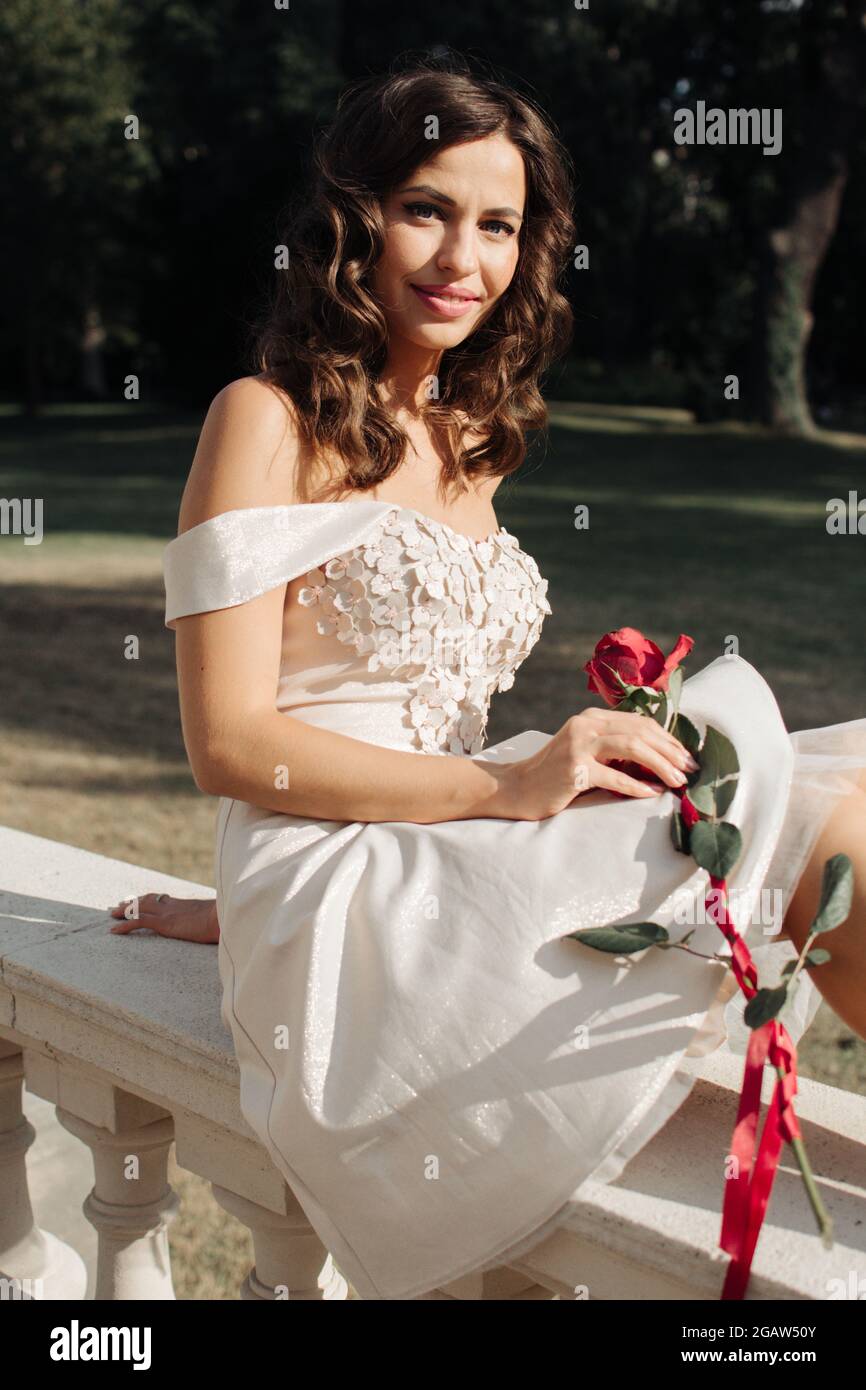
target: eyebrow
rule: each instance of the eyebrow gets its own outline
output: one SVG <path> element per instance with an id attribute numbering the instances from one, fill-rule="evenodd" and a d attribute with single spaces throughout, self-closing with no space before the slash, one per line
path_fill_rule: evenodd
<path id="1" fill-rule="evenodd" d="M 401 190 L 401 194 L 416 192 L 424 193 L 433 198 L 450 206 L 455 206 L 455 200 L 428 185 L 415 185 Z M 482 216 L 497 216 L 510 215 L 521 221 L 523 220 L 522 214 L 510 206 L 486 209 Z"/>

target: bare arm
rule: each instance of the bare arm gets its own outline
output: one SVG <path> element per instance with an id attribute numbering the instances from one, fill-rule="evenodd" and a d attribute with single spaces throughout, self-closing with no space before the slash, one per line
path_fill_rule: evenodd
<path id="1" fill-rule="evenodd" d="M 651 788 L 599 763 L 600 757 L 634 758 L 654 768 L 669 786 L 684 779 L 670 760 L 675 741 L 652 721 L 593 709 L 571 719 L 539 754 L 515 764 L 497 766 L 467 757 L 392 751 L 293 719 L 276 708 L 286 584 L 235 607 L 184 617 L 177 621 L 177 664 L 183 734 L 195 781 L 202 790 L 288 814 L 345 821 L 411 821 L 423 823 L 478 817 L 537 820 L 573 801 L 580 766 L 590 771 L 582 786 L 603 785 L 635 795 L 655 794 Z M 233 383 L 217 395 L 208 412 L 181 506 L 180 532 L 229 509 L 295 502 L 298 497 L 298 435 L 282 400 L 260 381 L 248 378 Z M 611 734 L 611 720 L 623 731 Z"/>

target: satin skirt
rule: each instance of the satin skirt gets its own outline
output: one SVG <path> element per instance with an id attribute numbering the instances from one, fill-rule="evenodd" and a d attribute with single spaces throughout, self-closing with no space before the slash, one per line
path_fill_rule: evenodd
<path id="1" fill-rule="evenodd" d="M 708 876 L 670 843 L 674 793 L 634 800 L 595 790 L 544 821 L 336 822 L 290 816 L 225 798 L 218 804 L 216 852 L 223 1018 L 240 1062 L 240 1107 L 343 1273 L 364 1299 L 411 1299 L 468 1273 L 515 1259 L 567 1218 L 570 1202 L 585 1180 L 612 1181 L 683 1102 L 697 1077 L 679 1064 L 721 1046 L 745 1054 L 744 1002 L 728 963 L 653 948 L 625 959 L 602 954 L 568 936 L 582 927 L 655 920 L 699 951 L 730 956 L 722 934 L 702 913 Z M 727 817 L 743 832 L 743 854 L 728 879 L 732 915 L 753 954 L 762 986 L 776 984 L 795 947 L 779 935 L 781 920 L 826 817 L 866 766 L 866 719 L 790 734 L 759 671 L 739 657 L 721 657 L 684 682 L 680 708 L 702 729 L 710 722 L 734 741 L 742 770 Z M 806 974 L 781 1017 L 796 1044 L 814 1017 L 822 996 Z M 551 736 L 532 730 L 488 748 L 481 756 L 502 762 L 527 757 Z"/>

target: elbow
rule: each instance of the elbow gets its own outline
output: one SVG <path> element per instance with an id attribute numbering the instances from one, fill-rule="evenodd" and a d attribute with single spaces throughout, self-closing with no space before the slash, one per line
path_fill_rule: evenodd
<path id="1" fill-rule="evenodd" d="M 218 796 L 232 796 L 229 787 L 226 765 L 223 760 L 210 753 L 190 758 L 190 764 L 194 780 L 198 790 L 207 795 Z"/>
<path id="2" fill-rule="evenodd" d="M 219 796 L 224 794 L 219 779 L 210 766 L 193 770 L 193 776 L 196 787 L 202 793 L 206 795 Z"/>
<path id="3" fill-rule="evenodd" d="M 247 799 L 242 793 L 249 790 L 249 769 L 255 767 L 257 760 L 254 755 L 258 737 L 257 712 L 244 710 L 241 714 L 199 721 L 185 729 L 185 742 L 189 763 L 196 786 L 208 796 Z"/>

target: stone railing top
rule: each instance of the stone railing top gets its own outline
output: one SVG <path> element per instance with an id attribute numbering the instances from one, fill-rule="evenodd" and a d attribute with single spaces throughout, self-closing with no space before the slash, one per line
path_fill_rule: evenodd
<path id="1" fill-rule="evenodd" d="M 189 1104 L 196 1110 L 217 1108 L 212 1117 L 225 1123 L 226 1094 L 238 1090 L 238 1069 L 231 1038 L 220 1017 L 221 990 L 215 946 L 166 939 L 146 930 L 123 935 L 111 934 L 110 907 L 122 898 L 155 890 L 191 897 L 213 895 L 211 888 L 24 832 L 0 826 L 0 1025 L 106 1070 L 167 1103 Z M 209 1095 L 205 1081 L 211 1080 L 217 1094 Z"/>
<path id="2" fill-rule="evenodd" d="M 111 935 L 109 906 L 127 896 L 151 890 L 208 898 L 208 887 L 0 826 L 0 1046 L 21 1042 L 48 1057 L 66 1057 L 116 1079 L 118 1085 L 167 1110 L 191 1112 L 247 1139 L 254 1137 L 239 1113 L 237 1065 L 230 1035 L 222 1025 L 216 947 L 164 939 L 145 931 L 123 936 Z M 719 1052 L 683 1061 L 681 1071 L 697 1078 L 691 1095 L 613 1184 L 584 1183 L 569 1221 L 515 1266 L 567 1297 L 585 1268 L 592 1268 L 593 1298 L 718 1298 L 727 1260 L 718 1249 L 724 1156 L 729 1152 L 744 1059 Z M 835 1249 L 823 1251 L 793 1155 L 785 1149 L 753 1266 L 749 1297 L 795 1299 L 866 1296 L 866 1098 L 800 1077 L 796 1105 L 809 1155 L 835 1226 Z M 832 1295 L 833 1280 L 862 1291 Z M 764 1100 L 769 1100 L 775 1076 L 765 1069 Z"/>

